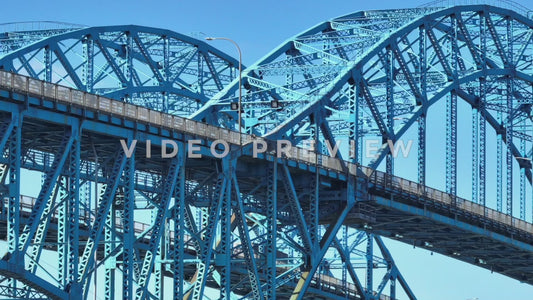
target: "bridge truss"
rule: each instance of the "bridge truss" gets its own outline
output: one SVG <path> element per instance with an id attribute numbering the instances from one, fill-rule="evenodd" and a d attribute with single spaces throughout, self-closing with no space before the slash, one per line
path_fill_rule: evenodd
<path id="1" fill-rule="evenodd" d="M 238 85 L 236 60 L 200 41 L 166 30 L 134 26 L 94 27 L 68 30 L 30 42 L 9 45 L 11 51 L 0 58 L 0 67 L 27 77 L 0 72 L 1 159 L 2 237 L 8 241 L 9 251 L 0 262 L 0 294 L 14 298 L 86 298 L 100 288 L 107 299 L 167 297 L 197 299 L 204 297 L 273 299 L 313 297 L 317 298 L 396 299 L 398 294 L 411 299 L 415 297 L 382 240 L 381 235 L 435 251 L 529 283 L 533 277 L 530 256 L 533 251 L 533 228 L 531 221 L 532 95 L 533 21 L 513 11 L 491 6 L 480 5 L 359 12 L 334 19 L 302 32 L 244 71 L 242 107 L 236 109 Z M 414 139 L 416 174 L 404 173 L 390 146 L 403 140 Z M 311 151 L 270 147 L 278 139 L 289 140 L 294 146 L 315 145 Z M 426 175 L 434 160 L 443 160 L 442 179 Z M 193 158 L 187 150 L 189 140 L 197 140 L 203 159 Z M 380 142 L 377 155 L 369 157 L 363 147 L 375 138 Z M 162 152 L 167 139 L 174 141 L 177 155 L 165 158 Z M 343 139 L 338 160 L 327 155 L 328 149 Z M 270 146 L 268 151 L 254 158 L 253 145 L 260 142 Z M 237 134 L 238 109 L 242 109 L 244 137 Z M 42 179 L 34 196 L 24 194 L 40 175 Z M 216 140 L 228 141 L 228 156 L 217 155 L 226 148 Z M 462 170 L 463 161 L 468 161 L 467 176 Z M 129 156 L 123 147 L 136 147 Z M 415 177 L 411 182 L 397 176 Z M 444 194 L 427 186 L 442 188 Z M 431 146 L 441 140 L 441 148 Z"/>

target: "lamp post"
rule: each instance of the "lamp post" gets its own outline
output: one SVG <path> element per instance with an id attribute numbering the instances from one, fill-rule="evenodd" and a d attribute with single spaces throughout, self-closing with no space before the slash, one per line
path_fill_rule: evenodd
<path id="1" fill-rule="evenodd" d="M 238 51 L 239 57 L 239 88 L 238 109 L 238 117 L 239 137 L 239 145 L 242 145 L 242 131 L 241 127 L 242 117 L 242 55 L 241 50 L 237 43 L 233 40 L 225 37 L 206 37 L 205 39 L 209 41 L 216 40 L 225 40 L 230 42 L 235 45 Z"/>

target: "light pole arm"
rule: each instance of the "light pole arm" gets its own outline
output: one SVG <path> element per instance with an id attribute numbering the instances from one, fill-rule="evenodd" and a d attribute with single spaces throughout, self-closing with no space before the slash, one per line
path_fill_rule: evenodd
<path id="1" fill-rule="evenodd" d="M 242 125 L 241 127 L 242 119 L 242 54 L 241 50 L 239 46 L 234 40 L 224 37 L 206 37 L 206 40 L 210 41 L 215 40 L 225 40 L 231 42 L 237 48 L 239 56 L 239 64 L 238 68 L 239 72 L 239 88 L 238 109 L 238 117 L 239 139 L 239 144 L 242 145 Z"/>

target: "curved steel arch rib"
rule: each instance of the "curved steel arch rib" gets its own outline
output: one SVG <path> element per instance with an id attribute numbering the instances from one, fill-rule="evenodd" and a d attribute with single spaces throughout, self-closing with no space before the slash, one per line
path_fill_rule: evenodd
<path id="1" fill-rule="evenodd" d="M 326 105 L 331 97 L 350 76 L 356 63 L 364 53 L 383 40 L 382 36 L 401 27 L 416 17 L 437 10 L 434 8 L 423 8 L 419 9 L 406 9 L 375 11 L 361 11 L 321 23 L 291 38 L 253 65 L 243 71 L 243 84 L 249 93 L 243 97 L 243 110 L 253 117 L 245 119 L 247 129 L 265 135 L 280 131 L 277 127 L 294 119 L 294 112 L 310 115 L 305 109 L 311 105 Z M 206 118 L 216 123 L 217 112 L 227 111 L 229 104 L 235 100 L 235 92 L 238 88 L 238 84 L 234 83 L 215 96 L 199 111 L 192 116 L 197 119 Z M 284 108 L 281 114 L 278 108 L 272 108 L 270 104 L 271 100 L 278 100 Z"/>
<path id="2" fill-rule="evenodd" d="M 11 52 L 0 59 L 0 68 L 78 89 L 107 96 L 183 116 L 187 116 L 195 111 L 212 96 L 233 80 L 237 75 L 238 61 L 204 42 L 169 30 L 132 25 L 118 26 L 91 27 L 60 34 L 43 39 Z"/>
<path id="3" fill-rule="evenodd" d="M 527 122 L 532 91 L 527 88 L 531 74 L 532 34 L 533 21 L 511 10 L 485 5 L 474 5 L 440 9 L 430 8 L 359 12 L 324 22 L 296 36 L 244 71 L 243 86 L 247 91 L 243 99 L 243 126 L 246 131 L 272 138 L 288 138 L 296 142 L 306 139 L 316 139 L 314 127 L 320 128 L 319 139 L 332 142 L 336 139 L 358 140 L 359 147 L 363 139 L 374 136 L 384 141 L 379 154 L 373 161 L 364 161 L 360 152 L 352 159 L 375 168 L 390 154 L 387 139 L 395 142 L 416 122 L 426 117 L 428 108 L 447 96 L 454 99 L 464 91 L 473 98 L 466 102 L 481 113 L 487 123 L 493 128 L 515 157 L 525 157 L 527 153 L 518 149 L 522 139 L 528 144 L 532 141 L 531 133 L 517 123 Z M 234 83 L 218 94 L 192 117 L 232 128 L 235 117 L 227 107 L 234 101 L 238 85 Z M 529 179 L 531 163 L 519 161 L 520 166 L 526 168 Z M 455 132 L 454 125 L 448 121 L 450 135 Z M 502 75 L 489 75 L 495 70 L 503 70 Z M 475 79 L 469 75 L 481 72 Z M 447 158 L 453 166 L 452 158 Z"/>
<path id="4" fill-rule="evenodd" d="M 387 172 L 394 173 L 394 160 L 386 143 L 409 135 L 413 128 L 417 129 L 419 181 L 425 184 L 426 136 L 439 134 L 425 129 L 426 119 L 436 117 L 444 126 L 446 154 L 446 185 L 452 209 L 445 208 L 450 223 L 458 220 L 455 207 L 458 178 L 458 134 L 461 97 L 472 112 L 472 201 L 485 205 L 486 184 L 487 124 L 492 127 L 498 148 L 498 181 L 507 176 L 507 214 L 513 214 L 513 164 L 521 166 L 520 218 L 525 219 L 525 179 L 531 164 L 524 158 L 533 144 L 530 131 L 531 125 L 533 22 L 511 11 L 489 6 L 463 6 L 444 9 L 414 9 L 361 12 L 334 19 L 305 31 L 278 48 L 244 72 L 244 123 L 246 131 L 273 138 L 284 137 L 293 141 L 314 140 L 333 142 L 346 138 L 360 145 L 365 139 L 378 138 L 383 145 L 376 160 L 365 159 L 359 146 L 352 160 L 378 168 L 385 159 Z M 241 165 L 247 176 L 238 181 L 236 167 L 226 161 L 195 165 L 198 171 L 190 176 L 160 161 L 161 174 L 152 161 L 140 159 L 124 166 L 124 160 L 119 160 L 109 177 L 92 228 L 81 259 L 82 281 L 89 277 L 99 241 L 115 241 L 110 224 L 117 224 L 109 216 L 115 201 L 114 193 L 135 200 L 135 168 L 150 181 L 137 190 L 147 204 L 136 208 L 132 200 L 124 207 L 126 224 L 135 222 L 133 209 L 149 209 L 158 200 L 165 205 L 155 205 L 151 229 L 140 234 L 129 231 L 121 246 L 126 250 L 137 237 L 146 238 L 150 253 L 144 257 L 141 269 L 133 267 L 143 256 L 127 250 L 123 264 L 128 283 L 140 282 L 139 299 L 146 292 L 161 239 L 160 228 L 168 226 L 166 210 L 177 188 L 183 203 L 178 205 L 180 222 L 174 219 L 174 233 L 191 234 L 187 242 L 183 237 L 173 263 L 179 270 L 174 275 L 176 294 L 200 298 L 205 287 L 212 284 L 231 297 L 231 260 L 220 257 L 231 257 L 228 246 L 237 227 L 241 244 L 231 243 L 241 252 L 233 257 L 246 263 L 249 284 L 237 273 L 242 290 L 261 298 L 260 294 L 275 295 L 279 284 L 297 300 L 311 290 L 313 279 L 330 273 L 330 261 L 344 262 L 342 283 L 353 282 L 353 294 L 369 299 L 376 299 L 390 282 L 391 297 L 395 299 L 393 282 L 398 281 L 410 299 L 415 299 L 377 234 L 418 242 L 420 247 L 439 249 L 445 255 L 459 255 L 446 249 L 460 249 L 463 261 L 483 265 L 483 254 L 500 262 L 508 248 L 469 249 L 454 232 L 441 232 L 447 239 L 423 227 L 436 240 L 421 239 L 418 230 L 426 214 L 386 216 L 384 222 L 393 226 L 381 230 L 367 218 L 347 217 L 356 201 L 368 206 L 366 184 L 355 181 L 330 181 L 321 173 L 293 173 L 275 159 L 272 165 Z M 221 64 L 215 64 L 202 53 L 207 45 L 169 38 L 169 32 L 135 26 L 121 26 L 84 29 L 41 41 L 14 52 L 2 62 L 6 68 L 133 102 L 142 99 L 145 106 L 192 116 L 222 126 L 233 127 L 236 114 L 229 108 L 239 87 L 234 79 L 235 61 L 217 56 Z M 94 144 L 80 144 L 78 150 L 60 146 L 54 158 L 74 154 L 87 161 L 91 160 L 90 147 L 97 157 Z M 114 137 L 104 135 L 107 127 L 93 122 L 93 131 L 101 135 L 100 152 L 113 163 L 115 151 L 105 143 Z M 43 186 L 30 220 L 39 219 L 46 209 L 52 185 L 48 183 Z M 355 255 L 366 260 L 367 282 L 362 286 L 352 264 Z M 33 226 L 23 233 L 22 246 L 28 250 L 37 231 L 46 226 Z M 388 271 L 377 288 L 372 282 L 372 271 L 380 266 Z M 25 140 L 35 148 L 32 138 L 49 128 L 33 124 Z M 522 266 L 514 265 L 512 271 L 494 269 L 519 280 Z M 285 269 L 279 277 L 277 259 L 291 262 L 294 269 Z M 185 266 L 184 257 L 188 257 L 187 268 L 191 285 L 188 293 L 183 284 Z M 117 136 L 130 137 L 132 131 L 116 126 Z M 502 211 L 503 185 L 498 184 L 498 210 Z M 59 162 L 48 177 L 55 178 L 65 166 Z M 258 276 L 262 267 L 268 269 L 263 287 Z M 55 130 L 53 140 L 62 140 L 65 130 Z M 114 250 L 104 246 L 104 257 L 114 258 Z M 164 268 L 154 269 L 154 278 L 163 279 Z M 127 178 L 128 186 L 118 191 L 121 177 Z M 355 236 L 349 236 L 348 225 L 360 229 Z M 381 252 L 382 259 L 374 257 L 374 241 Z M 336 258 L 324 256 L 331 250 L 339 252 Z M 46 114 L 46 125 L 58 113 Z M 391 188 L 400 179 L 391 175 Z M 172 107 L 168 94 L 178 98 Z M 206 104 L 197 113 L 195 103 Z M 479 246 L 479 239 L 475 236 L 469 240 Z M 517 260 L 527 263 L 528 253 Z M 110 286 L 105 288 L 110 295 L 115 289 Z M 454 227 L 471 226 L 460 222 Z M 454 239 L 454 247 L 445 246 Z M 276 239 L 284 244 L 278 248 Z M 405 225 L 407 216 L 412 222 Z M 73 178 L 82 174 L 68 174 Z"/>

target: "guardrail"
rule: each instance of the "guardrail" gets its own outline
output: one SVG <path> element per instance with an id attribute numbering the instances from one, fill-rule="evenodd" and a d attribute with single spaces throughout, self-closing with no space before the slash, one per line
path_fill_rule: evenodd
<path id="1" fill-rule="evenodd" d="M 455 208 L 460 209 L 472 214 L 487 218 L 493 221 L 517 228 L 533 235 L 533 224 L 511 216 L 490 208 L 473 202 L 414 182 L 398 177 L 381 172 L 375 171 L 369 175 L 369 181 L 377 185 L 387 188 L 403 192 L 450 206 Z"/>
<path id="2" fill-rule="evenodd" d="M 88 109 L 112 114 L 124 118 L 142 122 L 157 127 L 162 127 L 172 131 L 182 132 L 212 140 L 220 139 L 239 146 L 241 140 L 244 146 L 256 140 L 268 141 L 264 139 L 247 134 L 242 134 L 239 138 L 239 132 L 152 110 L 136 105 L 123 102 L 63 86 L 0 70 L 0 87 L 9 90 L 16 91 L 41 98 L 45 97 L 55 101 Z M 341 160 L 337 158 L 315 153 L 309 150 L 297 147 L 291 147 L 286 159 L 303 163 L 339 173 L 344 173 L 348 176 L 357 176 L 358 168 L 367 176 L 369 181 L 374 184 L 379 184 L 406 192 L 416 196 L 449 205 L 465 211 L 524 231 L 533 234 L 533 224 L 472 202 L 411 181 L 362 166 Z"/>
<path id="3" fill-rule="evenodd" d="M 490 5 L 507 9 L 513 10 L 524 15 L 525 16 L 529 17 L 529 13 L 531 10 L 527 7 L 515 1 L 507 0 L 451 0 L 436 0 L 420 5 L 419 8 L 429 8 L 450 7 L 462 5 Z"/>

